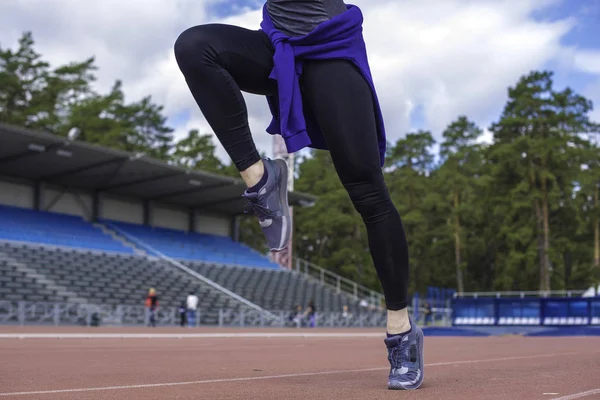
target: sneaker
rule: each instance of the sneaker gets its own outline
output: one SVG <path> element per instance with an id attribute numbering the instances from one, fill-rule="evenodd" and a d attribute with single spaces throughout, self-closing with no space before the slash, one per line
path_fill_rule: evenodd
<path id="1" fill-rule="evenodd" d="M 248 201 L 244 210 L 245 213 L 252 213 L 258 217 L 260 226 L 266 238 L 267 244 L 271 251 L 281 251 L 287 247 L 291 233 L 291 225 L 288 201 L 288 170 L 287 163 L 281 159 L 274 160 L 264 159 L 263 162 L 268 175 L 266 184 L 256 192 L 249 193 L 246 189 L 243 195 Z"/>
<path id="2" fill-rule="evenodd" d="M 393 390 L 413 390 L 419 388 L 422 383 L 424 375 L 423 346 L 424 336 L 422 330 L 411 321 L 411 331 L 405 334 L 393 336 L 385 339 L 385 343 L 388 350 L 388 360 L 391 366 L 388 381 L 388 389 Z"/>

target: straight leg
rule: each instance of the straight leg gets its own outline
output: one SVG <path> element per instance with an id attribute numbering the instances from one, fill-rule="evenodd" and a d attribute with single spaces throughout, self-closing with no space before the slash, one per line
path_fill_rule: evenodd
<path id="1" fill-rule="evenodd" d="M 387 314 L 387 336 L 385 340 L 390 368 L 388 379 L 388 390 L 415 389 L 421 386 L 423 379 L 423 344 L 424 338 L 422 330 L 411 322 L 407 310 L 407 297 L 409 262 L 408 246 L 400 216 L 389 196 L 380 164 L 373 97 L 367 82 L 351 62 L 344 60 L 311 61 L 305 65 L 301 87 L 327 142 L 336 170 L 354 205 L 365 223 L 371 255 L 385 295 Z"/>
<path id="2" fill-rule="evenodd" d="M 339 177 L 366 226 L 371 255 L 384 291 L 387 309 L 393 312 L 407 308 L 407 296 L 409 263 L 408 248 L 404 230 L 399 213 L 391 201 L 380 164 L 373 98 L 369 87 L 358 71 L 350 62 L 343 60 L 313 61 L 305 64 L 301 90 L 308 101 L 328 144 L 333 162 Z"/>

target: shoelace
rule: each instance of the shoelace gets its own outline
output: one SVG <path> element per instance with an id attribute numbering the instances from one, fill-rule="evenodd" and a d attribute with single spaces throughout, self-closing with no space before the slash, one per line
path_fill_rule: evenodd
<path id="1" fill-rule="evenodd" d="M 391 364 L 393 368 L 398 369 L 409 362 L 408 350 L 402 343 L 397 346 L 392 348 L 388 357 Z"/>
<path id="2" fill-rule="evenodd" d="M 253 214 L 261 220 L 269 219 L 275 217 L 276 215 L 273 211 L 269 209 L 261 202 L 260 197 L 255 199 L 248 199 L 248 201 L 244 207 L 244 213 L 249 214 Z"/>

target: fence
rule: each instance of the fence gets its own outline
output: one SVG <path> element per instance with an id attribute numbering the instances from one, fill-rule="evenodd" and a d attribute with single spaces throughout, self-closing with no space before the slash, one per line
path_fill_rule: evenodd
<path id="1" fill-rule="evenodd" d="M 503 326 L 525 325 L 534 326 L 567 326 L 600 325 L 600 297 L 590 298 L 573 297 L 551 298 L 520 298 L 480 297 L 478 298 L 456 298 L 453 302 L 453 325 L 485 325 L 492 326 L 496 325 Z"/>
<path id="2" fill-rule="evenodd" d="M 0 301 L 0 324 L 9 325 L 69 325 L 92 326 L 98 325 L 111 326 L 133 326 L 148 325 L 149 319 L 147 310 L 144 306 L 121 305 L 99 305 L 64 303 L 30 302 L 22 301 L 18 302 Z M 294 321 L 289 311 L 276 311 L 272 313 L 279 318 L 271 318 L 263 312 L 251 309 L 232 310 L 228 309 L 196 311 L 195 326 L 244 327 L 293 327 L 306 326 L 306 321 Z M 316 327 L 385 327 L 386 317 L 385 312 L 365 311 L 345 316 L 340 312 L 317 312 Z M 180 326 L 180 315 L 177 308 L 159 308 L 155 314 L 156 326 Z"/>
<path id="3" fill-rule="evenodd" d="M 351 296 L 356 300 L 365 300 L 370 304 L 375 306 L 382 305 L 384 298 L 382 294 L 370 289 L 351 280 L 324 269 L 308 261 L 296 258 L 294 266 L 294 271 L 303 275 L 310 280 L 318 282 L 335 290 L 337 294 L 345 293 Z"/>
<path id="4" fill-rule="evenodd" d="M 14 325 L 97 326 L 143 326 L 149 324 L 149 315 L 145 307 L 128 305 L 98 305 L 66 303 L 0 301 L 0 325 Z M 308 319 L 297 319 L 288 311 L 273 311 L 278 318 L 274 319 L 259 311 L 251 309 L 219 309 L 217 310 L 197 310 L 194 321 L 194 326 L 245 327 L 302 327 L 309 326 Z M 346 327 L 383 328 L 386 324 L 386 313 L 372 310 L 361 310 L 344 315 L 342 312 L 318 312 L 315 321 L 315 327 L 342 328 Z M 178 308 L 158 308 L 155 314 L 155 326 L 179 326 L 181 320 Z M 422 307 L 420 313 L 413 314 L 413 319 L 420 324 L 451 325 L 451 309 L 434 308 L 434 319 L 425 321 Z"/>

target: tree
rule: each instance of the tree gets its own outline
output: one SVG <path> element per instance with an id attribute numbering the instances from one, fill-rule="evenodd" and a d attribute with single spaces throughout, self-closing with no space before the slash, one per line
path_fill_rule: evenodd
<path id="1" fill-rule="evenodd" d="M 473 189 L 475 184 L 474 180 L 477 173 L 481 168 L 482 154 L 479 147 L 476 143 L 477 139 L 482 135 L 482 130 L 464 116 L 460 116 L 457 120 L 450 124 L 443 133 L 444 142 L 441 144 L 440 155 L 445 161 L 438 171 L 446 192 L 450 195 L 451 207 L 451 217 L 449 222 L 453 230 L 456 269 L 457 291 L 461 294 L 464 290 L 464 284 L 463 273 L 465 266 L 462 252 L 465 245 L 465 241 L 462 222 L 471 208 L 469 203 L 474 197 Z"/>
<path id="2" fill-rule="evenodd" d="M 41 130 L 64 136 L 73 127 L 79 128 L 82 133 L 79 139 L 131 152 L 142 152 L 151 157 L 166 160 L 172 144 L 172 129 L 166 126 L 166 117 L 162 115 L 163 107 L 152 103 L 151 98 L 147 97 L 126 105 L 121 81 L 116 81 L 109 93 L 103 96 L 93 89 L 96 68 L 93 56 L 81 62 L 72 62 L 52 69 L 49 64 L 34 48 L 34 41 L 31 33 L 27 32 L 20 39 L 16 50 L 0 48 L 0 120 L 7 123 Z"/>
<path id="3" fill-rule="evenodd" d="M 116 81 L 108 95 L 93 94 L 71 106 L 68 113 L 62 132 L 66 133 L 69 127 L 77 127 L 81 130 L 80 139 L 89 142 L 121 150 L 137 153 L 143 153 L 151 157 L 165 161 L 169 160 L 173 137 L 172 135 L 173 129 L 166 125 L 166 117 L 162 115 L 163 107 L 152 103 L 149 96 L 137 102 L 126 104 L 121 81 Z"/>
<path id="4" fill-rule="evenodd" d="M 73 62 L 56 68 L 52 70 L 49 63 L 43 60 L 41 55 L 34 50 L 34 42 L 31 32 L 26 32 L 21 36 L 16 51 L 0 48 L 0 120 L 6 123 L 44 130 L 54 133 L 60 133 L 67 114 L 70 108 L 92 93 L 91 84 L 95 79 L 93 73 L 96 69 L 93 57 L 81 62 Z"/>
<path id="5" fill-rule="evenodd" d="M 308 208 L 295 208 L 295 253 L 298 257 L 306 259 L 342 275 L 372 287 L 379 288 L 379 284 L 368 248 L 366 229 L 360 216 L 356 211 L 347 192 L 339 180 L 329 153 L 322 151 L 312 151 L 311 157 L 305 158 L 299 165 L 298 171 L 299 177 L 295 186 L 298 191 L 311 193 L 319 197 L 319 201 L 313 206 Z"/>
<path id="6" fill-rule="evenodd" d="M 585 232 L 593 232 L 593 248 L 592 263 L 594 271 L 593 274 L 598 282 L 600 282 L 600 149 L 597 143 L 589 140 L 583 152 L 582 162 L 576 195 L 577 207 L 580 213 L 578 222 L 580 231 L 585 234 Z"/>
<path id="7" fill-rule="evenodd" d="M 176 165 L 186 168 L 191 169 L 203 170 L 209 172 L 217 173 L 224 171 L 224 166 L 220 160 L 215 155 L 216 146 L 213 142 L 210 134 L 205 134 L 201 135 L 197 129 L 189 131 L 188 136 L 176 142 L 173 153 L 171 157 Z"/>
<path id="8" fill-rule="evenodd" d="M 401 215 L 409 244 L 411 286 L 411 290 L 424 290 L 430 280 L 436 275 L 433 271 L 437 269 L 436 264 L 429 261 L 433 255 L 430 248 L 437 244 L 439 232 L 431 229 L 438 224 L 440 214 L 436 211 L 439 204 L 438 192 L 432 189 L 431 171 L 434 166 L 434 156 L 432 148 L 435 142 L 431 133 L 427 131 L 419 131 L 407 134 L 405 138 L 399 140 L 389 148 L 386 164 L 389 171 L 386 177 L 391 197 Z M 440 265 L 440 269 L 446 266 Z"/>
<path id="9" fill-rule="evenodd" d="M 583 143 L 578 134 L 587 131 L 590 126 L 588 114 L 592 107 L 590 101 L 568 89 L 561 91 L 554 90 L 551 72 L 544 71 L 531 73 L 521 78 L 514 88 L 509 88 L 509 99 L 499 121 L 491 126 L 491 130 L 494 134 L 495 143 L 492 157 L 497 166 L 496 171 L 498 179 L 508 190 L 514 201 L 530 203 L 534 212 L 535 227 L 532 231 L 536 238 L 539 267 L 539 290 L 550 290 L 552 269 L 551 238 L 551 213 L 558 208 L 558 199 L 560 195 L 560 184 L 568 185 L 573 180 L 575 164 L 570 161 L 577 153 Z M 521 245 L 526 245 L 527 237 L 520 236 Z M 522 210 L 524 203 L 517 203 Z M 520 228 L 531 228 L 526 224 Z M 519 232 L 526 235 L 526 231 Z"/>

